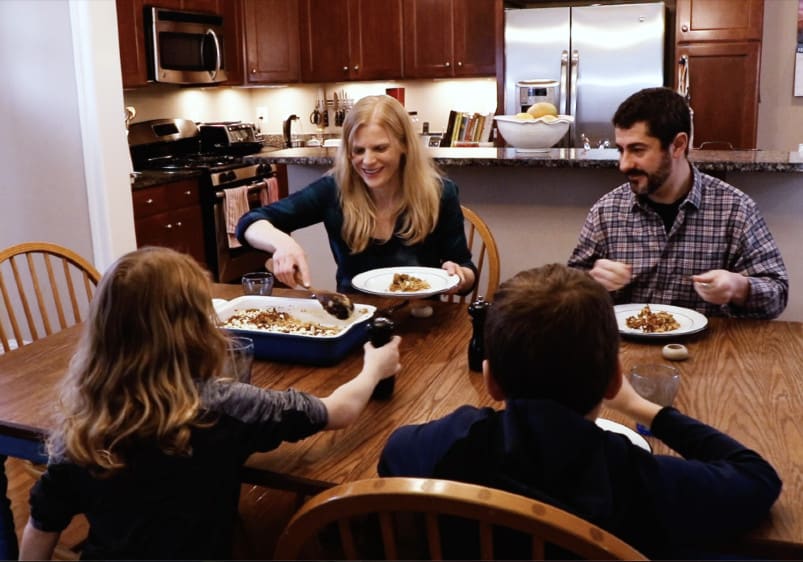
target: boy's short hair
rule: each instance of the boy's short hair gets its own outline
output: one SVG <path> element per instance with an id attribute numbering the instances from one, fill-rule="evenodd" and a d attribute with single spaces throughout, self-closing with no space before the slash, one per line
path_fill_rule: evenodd
<path id="1" fill-rule="evenodd" d="M 611 298 L 607 290 L 585 272 L 559 264 L 551 264 L 518 273 L 500 286 L 488 311 L 484 332 L 486 357 L 495 380 L 507 398 L 550 399 L 560 403 L 583 415 L 592 410 L 602 399 L 611 379 L 617 372 L 619 333 Z"/>
<path id="2" fill-rule="evenodd" d="M 614 127 L 622 129 L 629 129 L 638 122 L 645 122 L 650 135 L 660 140 L 662 149 L 667 149 L 680 131 L 691 135 L 691 117 L 688 103 L 682 95 L 666 87 L 655 87 L 643 89 L 633 94 L 620 104 L 612 119 Z"/>

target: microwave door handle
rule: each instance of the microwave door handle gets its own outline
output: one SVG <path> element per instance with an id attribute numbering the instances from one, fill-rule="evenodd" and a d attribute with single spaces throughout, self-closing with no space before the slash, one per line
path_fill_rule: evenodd
<path id="1" fill-rule="evenodd" d="M 559 108 L 558 112 L 561 113 L 566 112 L 567 104 L 568 73 L 568 51 L 563 50 L 561 54 L 560 75 L 560 95 Z"/>
<path id="2" fill-rule="evenodd" d="M 217 35 L 213 29 L 207 29 L 206 34 L 211 36 L 215 47 L 216 57 L 215 63 L 215 67 L 213 71 L 209 71 L 210 78 L 215 79 L 217 74 L 221 67 L 221 55 L 220 44 Z"/>

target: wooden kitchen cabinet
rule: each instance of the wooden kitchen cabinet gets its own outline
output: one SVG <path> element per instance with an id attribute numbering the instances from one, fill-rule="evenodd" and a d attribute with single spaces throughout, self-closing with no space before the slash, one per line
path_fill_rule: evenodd
<path id="1" fill-rule="evenodd" d="M 727 41 L 762 40 L 764 0 L 676 0 L 676 36 L 678 42 L 707 41 Z"/>
<path id="2" fill-rule="evenodd" d="M 214 13 L 223 16 L 226 28 L 224 43 L 225 67 L 229 77 L 228 83 L 242 83 L 242 59 L 240 41 L 241 32 L 238 28 L 240 17 L 238 13 L 240 0 L 116 0 L 116 5 L 122 81 L 124 89 L 148 85 L 146 49 L 146 34 L 144 18 L 145 6 L 154 6 L 171 9 Z"/>
<path id="3" fill-rule="evenodd" d="M 300 0 L 301 76 L 303 82 L 328 82 L 391 79 L 402 78 L 402 9 L 401 0 Z"/>
<path id="4" fill-rule="evenodd" d="M 252 84 L 298 82 L 300 78 L 299 43 L 299 27 L 298 0 L 243 0 L 242 8 L 243 14 L 243 27 L 245 47 L 245 82 Z"/>
<path id="5" fill-rule="evenodd" d="M 756 142 L 759 86 L 760 42 L 747 41 L 743 42 L 700 42 L 677 45 L 677 57 L 688 56 L 690 104 L 694 112 L 694 147 L 722 149 L 731 146 L 736 149 L 755 148 Z"/>
<path id="6" fill-rule="evenodd" d="M 694 128 L 693 147 L 698 148 L 721 148 L 750 149 L 756 147 L 764 0 L 677 0 L 675 59 L 676 69 L 674 86 L 682 90 L 681 78 L 684 59 L 688 73 L 688 98 L 694 113 Z"/>
<path id="7" fill-rule="evenodd" d="M 422 78 L 491 76 L 496 74 L 496 52 L 498 45 L 498 24 L 504 15 L 501 0 L 404 0 L 403 14 L 404 22 L 404 78 Z"/>
<path id="8" fill-rule="evenodd" d="M 206 267 L 203 226 L 199 194 L 198 182 L 194 179 L 187 179 L 132 191 L 137 247 L 150 246 L 159 246 L 171 248 L 190 255 Z"/>

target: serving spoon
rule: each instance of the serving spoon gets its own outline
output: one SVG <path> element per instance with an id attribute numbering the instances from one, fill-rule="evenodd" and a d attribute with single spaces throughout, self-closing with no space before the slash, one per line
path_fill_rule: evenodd
<path id="1" fill-rule="evenodd" d="M 354 305 L 350 298 L 344 294 L 335 292 L 319 290 L 311 287 L 305 286 L 299 282 L 303 289 L 310 292 L 310 297 L 316 299 L 322 306 L 325 311 L 336 318 L 343 320 L 349 319 L 354 310 Z M 298 273 L 296 273 L 296 280 L 299 281 Z"/>

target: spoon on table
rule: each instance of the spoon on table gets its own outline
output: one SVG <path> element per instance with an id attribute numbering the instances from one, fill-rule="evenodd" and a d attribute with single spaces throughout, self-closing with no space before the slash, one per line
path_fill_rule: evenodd
<path id="1" fill-rule="evenodd" d="M 335 292 L 318 290 L 311 287 L 305 287 L 299 280 L 299 284 L 306 290 L 310 292 L 310 297 L 316 299 L 322 306 L 326 312 L 335 317 L 342 320 L 348 319 L 351 315 L 354 309 L 354 305 L 350 298 L 343 294 Z M 296 273 L 296 279 L 298 282 L 298 273 Z"/>

